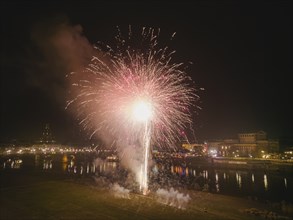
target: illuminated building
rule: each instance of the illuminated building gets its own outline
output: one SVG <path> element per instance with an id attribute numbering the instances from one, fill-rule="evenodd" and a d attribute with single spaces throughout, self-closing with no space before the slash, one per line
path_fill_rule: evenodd
<path id="1" fill-rule="evenodd" d="M 52 144 L 55 143 L 55 139 L 54 141 L 50 128 L 50 125 L 48 124 L 46 124 L 44 130 L 42 134 L 42 136 L 40 140 L 40 143 Z"/>
<path id="2" fill-rule="evenodd" d="M 209 151 L 217 151 L 217 156 L 234 157 L 243 157 L 241 156 L 249 157 L 247 156 L 254 157 L 261 157 L 265 154 L 270 153 L 275 153 L 279 152 L 279 140 L 272 140 L 267 138 L 267 134 L 263 131 L 259 131 L 252 133 L 242 133 L 238 134 L 238 138 L 234 139 L 227 139 L 212 141 L 208 141 L 208 147 Z"/>

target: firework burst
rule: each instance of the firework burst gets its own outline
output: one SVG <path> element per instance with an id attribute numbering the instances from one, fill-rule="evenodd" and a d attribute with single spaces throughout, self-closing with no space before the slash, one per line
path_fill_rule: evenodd
<path id="1" fill-rule="evenodd" d="M 120 34 L 116 37 L 117 45 L 115 48 L 106 46 L 106 50 L 101 47 L 96 47 L 100 56 L 94 56 L 88 66 L 81 72 L 74 72 L 69 75 L 70 80 L 73 81 L 71 93 L 75 97 L 68 102 L 67 107 L 72 105 L 77 112 L 79 123 L 83 126 L 85 130 L 90 131 L 92 136 L 101 132 L 111 134 L 116 138 L 130 138 L 135 139 L 145 127 L 135 121 L 133 117 L 132 107 L 135 103 L 143 101 L 149 103 L 152 109 L 152 117 L 151 121 L 152 131 L 152 143 L 159 145 L 166 143 L 170 146 L 180 138 L 180 132 L 192 124 L 191 112 L 198 97 L 191 78 L 185 73 L 183 63 L 171 63 L 171 57 L 174 51 L 169 52 L 167 47 L 163 48 L 158 48 L 158 31 L 151 29 L 142 29 L 142 42 L 146 43 L 140 48 L 131 48 L 131 30 L 129 33 L 129 38 L 125 40 Z"/>
<path id="2" fill-rule="evenodd" d="M 195 109 L 195 103 L 198 98 L 192 79 L 187 75 L 183 63 L 173 63 L 171 58 L 175 51 L 169 51 L 167 47 L 160 48 L 158 42 L 159 30 L 144 28 L 141 33 L 141 41 L 139 46 L 133 46 L 134 42 L 131 29 L 127 38 L 123 38 L 120 32 L 116 38 L 117 42 L 115 47 L 106 46 L 101 44 L 96 48 L 99 55 L 93 57 L 89 65 L 81 72 L 71 73 L 68 77 L 73 82 L 71 92 L 74 98 L 69 101 L 67 107 L 72 106 L 76 111 L 79 122 L 86 130 L 91 132 L 91 136 L 95 135 L 104 136 L 102 135 L 110 136 L 119 142 L 134 144 L 139 140 L 143 142 L 151 141 L 152 145 L 157 145 L 172 146 L 180 137 L 180 133 L 192 124 L 192 116 L 191 112 Z M 149 139 L 144 136 L 147 134 L 151 137 Z"/>

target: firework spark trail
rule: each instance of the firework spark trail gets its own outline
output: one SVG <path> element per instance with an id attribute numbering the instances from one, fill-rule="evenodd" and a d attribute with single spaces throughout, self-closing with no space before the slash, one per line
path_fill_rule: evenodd
<path id="1" fill-rule="evenodd" d="M 185 72 L 182 63 L 172 63 L 171 58 L 175 51 L 169 52 L 168 47 L 162 48 L 158 48 L 158 32 L 151 28 L 143 28 L 141 35 L 143 44 L 139 47 L 133 46 L 133 33 L 130 28 L 128 39 L 124 39 L 120 34 L 116 37 L 117 43 L 116 47 L 105 46 L 95 47 L 101 56 L 94 56 L 88 66 L 81 72 L 72 73 L 68 77 L 72 84 L 72 88 L 71 95 L 75 97 L 69 100 L 67 106 L 76 110 L 79 122 L 86 130 L 91 132 L 90 136 L 97 135 L 101 137 L 108 136 L 117 140 L 118 145 L 122 148 L 127 145 L 140 145 L 144 156 L 143 167 L 143 171 L 144 177 L 140 178 L 139 171 L 135 171 L 137 174 L 137 179 L 147 190 L 147 172 L 149 148 L 150 144 L 155 145 L 173 146 L 175 142 L 179 140 L 181 131 L 192 124 L 191 107 L 195 107 L 195 103 L 198 99 L 192 80 Z M 148 121 L 144 123 L 138 123 L 133 116 L 133 104 L 139 101 L 150 103 L 152 107 L 152 118 Z"/>
<path id="2" fill-rule="evenodd" d="M 143 158 L 144 162 L 143 167 L 142 180 L 141 185 L 143 193 L 145 196 L 148 192 L 148 166 L 149 156 L 150 148 L 151 132 L 150 128 L 148 124 L 148 122 L 145 123 L 144 142 L 143 140 L 144 148 L 143 150 L 144 152 Z"/>

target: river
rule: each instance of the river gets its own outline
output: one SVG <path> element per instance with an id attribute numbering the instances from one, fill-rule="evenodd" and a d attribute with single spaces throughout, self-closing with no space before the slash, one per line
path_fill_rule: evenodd
<path id="1" fill-rule="evenodd" d="M 185 188 L 191 190 L 198 190 L 221 194 L 226 194 L 234 196 L 245 197 L 256 200 L 275 202 L 284 202 L 293 203 L 293 176 L 292 172 L 282 172 L 262 170 L 242 170 L 212 167 L 207 167 L 195 164 L 189 165 L 169 162 L 167 163 L 153 163 L 150 169 L 150 190 L 153 187 L 164 187 L 168 186 Z M 86 178 L 96 178 L 103 177 L 112 178 L 113 181 L 122 180 L 126 178 L 128 171 L 122 167 L 119 162 L 112 162 L 96 158 L 94 154 L 89 154 L 82 153 L 78 154 L 58 154 L 52 155 L 38 154 L 6 155 L 0 157 L 0 172 L 12 172 L 15 170 L 21 171 L 22 170 L 28 171 L 47 172 L 65 175 L 75 178 L 85 177 Z"/>

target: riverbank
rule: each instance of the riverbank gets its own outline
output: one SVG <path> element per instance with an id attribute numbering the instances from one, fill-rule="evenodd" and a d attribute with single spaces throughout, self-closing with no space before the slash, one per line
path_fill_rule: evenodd
<path id="1" fill-rule="evenodd" d="M 253 200 L 246 199 L 195 191 L 181 191 L 185 195 L 189 195 L 190 199 L 186 206 L 182 209 L 164 204 L 158 199 L 157 195 L 153 192 L 146 196 L 130 192 L 128 196 L 123 198 L 115 197 L 110 187 L 101 186 L 97 183 L 94 184 L 85 179 L 79 179 L 35 173 L 23 173 L 3 172 L 1 175 L 1 219 L 89 219 L 211 219 L 266 219 L 289 219 L 293 212 L 292 206 L 282 207 L 289 209 L 284 213 L 280 213 L 282 206 L 261 203 Z"/>
<path id="2" fill-rule="evenodd" d="M 258 169 L 262 169 L 274 171 L 289 172 L 293 172 L 293 161 L 291 160 L 284 160 L 270 159 L 272 160 L 264 159 L 260 159 L 240 158 L 212 158 L 210 162 L 212 166 L 216 166 L 220 168 L 226 168 L 247 169 L 254 170 Z"/>
<path id="3" fill-rule="evenodd" d="M 254 158 L 244 158 L 222 157 L 211 158 L 197 157 L 189 157 L 183 159 L 173 158 L 173 161 L 182 163 L 183 161 L 188 165 L 200 165 L 209 167 L 222 168 L 234 169 L 253 170 L 265 170 L 285 172 L 293 172 L 293 160 L 268 159 Z"/>

